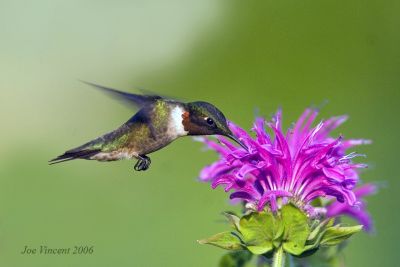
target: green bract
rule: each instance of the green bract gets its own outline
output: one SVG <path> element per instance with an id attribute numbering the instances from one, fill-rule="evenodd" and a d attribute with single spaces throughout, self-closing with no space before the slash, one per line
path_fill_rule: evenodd
<path id="1" fill-rule="evenodd" d="M 209 244 L 233 251 L 247 250 L 256 255 L 264 255 L 268 257 L 275 251 L 282 247 L 284 252 L 297 256 L 303 257 L 311 254 L 321 247 L 326 246 L 334 246 L 339 244 L 355 233 L 361 230 L 362 226 L 343 227 L 339 224 L 335 225 L 333 219 L 321 221 L 315 220 L 310 221 L 305 212 L 292 204 L 287 204 L 275 213 L 265 211 L 259 212 L 252 212 L 241 217 L 241 218 L 231 213 L 224 213 L 235 230 L 227 232 L 224 232 L 199 241 L 202 244 Z"/>
<path id="2" fill-rule="evenodd" d="M 244 243 L 248 250 L 254 254 L 262 254 L 270 252 L 274 248 L 273 241 L 277 239 L 282 232 L 279 228 L 280 224 L 277 223 L 276 218 L 269 213 L 262 212 L 260 213 L 252 213 L 248 215 L 243 216 L 240 220 L 239 225 L 239 231 L 243 238 Z M 265 227 L 266 224 L 269 227 Z"/>
<path id="3" fill-rule="evenodd" d="M 229 232 L 223 232 L 210 237 L 206 239 L 200 240 L 199 241 L 200 244 L 210 244 L 224 249 L 231 250 L 239 250 L 243 248 L 243 247 L 237 236 L 236 237 L 234 233 L 227 231 Z"/>

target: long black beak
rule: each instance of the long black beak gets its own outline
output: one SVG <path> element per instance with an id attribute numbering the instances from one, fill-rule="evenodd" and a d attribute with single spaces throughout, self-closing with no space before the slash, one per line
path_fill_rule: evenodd
<path id="1" fill-rule="evenodd" d="M 233 140 L 241 146 L 246 150 L 248 150 L 247 146 L 242 143 L 239 139 L 232 134 L 227 134 L 226 136 Z"/>

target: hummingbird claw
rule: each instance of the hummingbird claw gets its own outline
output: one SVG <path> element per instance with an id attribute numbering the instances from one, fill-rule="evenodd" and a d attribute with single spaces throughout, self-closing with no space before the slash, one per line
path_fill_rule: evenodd
<path id="1" fill-rule="evenodd" d="M 151 159 L 148 157 L 144 155 L 139 155 L 138 160 L 134 167 L 135 170 L 138 171 L 144 171 L 148 169 L 151 163 Z"/>

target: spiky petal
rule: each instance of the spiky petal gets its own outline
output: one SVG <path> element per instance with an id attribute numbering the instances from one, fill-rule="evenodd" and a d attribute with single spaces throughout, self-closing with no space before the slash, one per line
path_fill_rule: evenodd
<path id="1" fill-rule="evenodd" d="M 352 207 L 343 203 L 335 202 L 328 206 L 326 215 L 329 217 L 335 217 L 345 215 L 349 216 L 355 219 L 365 227 L 363 228 L 367 231 L 373 230 L 373 226 L 372 221 L 370 214 L 366 211 L 366 202 L 362 198 L 368 195 L 375 194 L 377 190 L 377 186 L 373 184 L 365 184 L 353 190 L 356 196 L 360 201 L 360 205 L 357 207 Z"/>
<path id="2" fill-rule="evenodd" d="M 220 144 L 208 139 L 202 139 L 206 145 L 220 154 L 220 159 L 202 170 L 200 174 L 200 180 L 210 182 L 213 188 L 224 186 L 226 192 L 233 191 L 230 196 L 231 199 L 240 199 L 262 210 L 267 206 L 273 211 L 279 209 L 278 198 L 285 202 L 289 200 L 305 210 L 311 217 L 321 211 L 328 211 L 323 207 L 313 206 L 312 201 L 318 198 L 326 198 L 335 202 L 328 210 L 329 215 L 339 214 L 344 212 L 349 214 L 352 209 L 357 207 L 362 210 L 364 206 L 360 198 L 366 194 L 358 194 L 355 188 L 359 182 L 358 169 L 367 167 L 366 165 L 353 163 L 352 159 L 361 155 L 354 153 L 345 154 L 348 149 L 356 145 L 369 144 L 370 140 L 344 140 L 342 136 L 335 138 L 330 137 L 331 132 L 347 120 L 347 116 L 333 117 L 312 127 L 319 111 L 312 109 L 306 109 L 291 129 L 284 133 L 282 129 L 282 113 L 279 109 L 270 123 L 261 118 L 257 118 L 252 129 L 255 133 L 254 138 L 245 131 L 233 123 L 229 123 L 229 127 L 235 136 L 249 148 L 246 150 L 234 145 L 224 137 L 218 137 Z M 362 214 L 357 212 L 359 220 L 368 227 L 370 221 L 367 217 L 361 218 Z M 265 130 L 267 125 L 272 135 Z M 357 217 L 355 213 L 350 214 Z"/>

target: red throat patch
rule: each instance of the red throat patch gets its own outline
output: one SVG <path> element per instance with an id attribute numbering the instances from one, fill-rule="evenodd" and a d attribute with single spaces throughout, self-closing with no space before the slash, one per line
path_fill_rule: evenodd
<path id="1" fill-rule="evenodd" d="M 183 113 L 182 116 L 182 123 L 184 127 L 185 132 L 186 131 L 189 131 L 190 117 L 190 113 L 187 111 Z"/>

